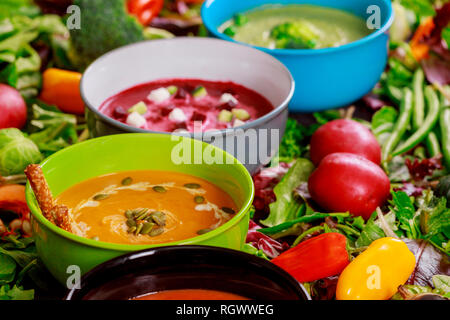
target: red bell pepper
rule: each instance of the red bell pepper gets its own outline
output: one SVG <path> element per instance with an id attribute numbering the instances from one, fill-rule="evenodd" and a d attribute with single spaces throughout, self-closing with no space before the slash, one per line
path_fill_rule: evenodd
<path id="1" fill-rule="evenodd" d="M 325 233 L 305 241 L 286 251 L 271 261 L 275 264 L 283 269 L 293 276 L 298 282 L 309 282 L 339 274 L 349 263 L 349 256 L 346 247 L 346 237 L 339 233 Z"/>
<path id="2" fill-rule="evenodd" d="M 136 16 L 141 24 L 145 26 L 149 25 L 151 21 L 154 17 L 158 16 L 163 7 L 164 1 L 162 0 L 128 0 L 127 3 L 128 12 L 132 15 Z"/>

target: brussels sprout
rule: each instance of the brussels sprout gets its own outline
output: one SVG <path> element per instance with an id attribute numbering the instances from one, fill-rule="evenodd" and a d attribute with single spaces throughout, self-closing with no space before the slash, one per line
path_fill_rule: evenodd
<path id="1" fill-rule="evenodd" d="M 0 175 L 5 176 L 21 173 L 23 172 L 27 165 L 40 162 L 42 160 L 42 156 L 38 148 L 34 142 L 26 137 L 21 131 L 15 128 L 0 129 Z"/>

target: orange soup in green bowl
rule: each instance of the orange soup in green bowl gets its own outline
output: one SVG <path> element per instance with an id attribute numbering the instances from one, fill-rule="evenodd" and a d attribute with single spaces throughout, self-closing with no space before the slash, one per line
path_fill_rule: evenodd
<path id="1" fill-rule="evenodd" d="M 192 244 L 222 247 L 239 250 L 243 244 L 248 230 L 249 212 L 254 194 L 253 182 L 250 175 L 243 165 L 223 150 L 194 139 L 161 134 L 121 134 L 94 139 L 74 145 L 52 155 L 41 164 L 42 171 L 56 204 L 67 208 L 71 223 L 69 227 L 60 228 L 46 218 L 45 209 L 41 209 L 30 184 L 27 184 L 26 196 L 32 217 L 32 225 L 38 254 L 51 273 L 63 284 L 77 271 L 83 274 L 103 262 L 126 253 L 159 246 Z"/>

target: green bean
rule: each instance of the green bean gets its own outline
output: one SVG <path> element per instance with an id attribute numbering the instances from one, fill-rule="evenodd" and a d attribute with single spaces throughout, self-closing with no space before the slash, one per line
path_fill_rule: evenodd
<path id="1" fill-rule="evenodd" d="M 414 105 L 413 114 L 413 126 L 414 130 L 418 130 L 422 126 L 424 119 L 425 110 L 423 89 L 424 83 L 424 73 L 421 68 L 418 68 L 416 72 L 414 73 L 413 82 Z"/>
<path id="2" fill-rule="evenodd" d="M 422 69 L 418 68 L 414 74 L 413 81 L 414 107 L 413 114 L 413 128 L 417 131 L 423 124 L 425 111 L 424 94 L 423 85 L 424 87 L 424 73 Z M 436 136 L 434 132 L 430 132 L 426 138 L 426 144 L 428 152 L 431 157 L 435 157 L 441 153 L 440 148 L 439 141 Z"/>
<path id="3" fill-rule="evenodd" d="M 443 93 L 441 92 L 439 92 L 439 96 L 440 104 L 441 106 L 445 106 L 446 99 Z"/>
<path id="4" fill-rule="evenodd" d="M 405 152 L 413 148 L 419 144 L 428 134 L 432 130 L 439 118 L 439 112 L 440 106 L 438 97 L 436 93 L 430 85 L 425 88 L 425 96 L 427 101 L 428 107 L 428 111 L 425 119 L 423 123 L 417 131 L 398 147 L 394 151 L 392 155 L 394 156 Z"/>
<path id="5" fill-rule="evenodd" d="M 450 168 L 450 108 L 446 107 L 441 111 L 440 118 L 440 125 L 442 137 L 441 136 L 442 146 L 442 150 L 444 158 L 445 165 L 449 170 Z"/>
<path id="6" fill-rule="evenodd" d="M 317 232 L 325 230 L 323 226 L 317 226 L 312 228 L 311 228 L 307 230 L 298 236 L 294 242 L 291 247 L 295 247 L 297 245 L 308 235 Z"/>
<path id="7" fill-rule="evenodd" d="M 400 111 L 399 116 L 394 126 L 392 133 L 382 146 L 382 160 L 384 164 L 389 160 L 389 156 L 391 152 L 396 146 L 399 142 L 405 133 L 410 122 L 411 115 L 413 106 L 412 105 L 412 93 L 409 88 L 405 88 L 402 100 L 400 106 Z"/>
<path id="8" fill-rule="evenodd" d="M 396 105 L 400 105 L 403 97 L 403 94 L 402 89 L 399 88 L 391 85 L 387 85 L 387 93 L 389 97 Z"/>
<path id="9" fill-rule="evenodd" d="M 432 130 L 427 136 L 426 139 L 426 146 L 430 157 L 435 157 L 441 154 L 441 150 L 439 140 L 436 135 Z"/>

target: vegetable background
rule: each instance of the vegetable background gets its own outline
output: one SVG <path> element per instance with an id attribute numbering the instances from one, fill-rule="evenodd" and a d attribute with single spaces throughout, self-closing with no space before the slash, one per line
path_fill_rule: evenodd
<path id="1" fill-rule="evenodd" d="M 347 108 L 310 114 L 291 114 L 276 161 L 253 176 L 256 191 L 245 251 L 283 266 L 303 283 L 314 299 L 334 299 L 339 275 L 343 268 L 376 240 L 387 237 L 401 237 L 415 257 L 416 264 L 410 278 L 391 299 L 406 299 L 407 295 L 428 292 L 450 297 L 450 175 L 450 51 L 450 2 L 443 0 L 394 0 L 395 20 L 390 32 L 390 50 L 388 66 L 375 88 L 362 99 Z M 78 82 L 82 72 L 88 64 L 101 55 L 117 47 L 146 39 L 170 38 L 178 35 L 207 36 L 199 15 L 201 0 L 177 1 L 148 0 L 144 1 L 108 0 L 1 0 L 0 5 L 0 82 L 17 90 L 25 100 L 27 108 L 26 124 L 20 128 L 0 127 L 0 299 L 59 299 L 65 291 L 50 275 L 38 258 L 30 233 L 29 216 L 23 193 L 24 176 L 23 171 L 28 164 L 37 163 L 51 154 L 89 137 L 81 104 L 66 102 L 79 100 Z M 318 128 L 337 119 L 352 119 L 373 133 L 381 150 L 381 165 L 391 184 L 388 200 L 365 218 L 345 212 L 328 212 L 310 196 L 308 180 L 315 168 L 310 159 L 310 140 Z M 69 31 L 66 26 L 66 9 L 72 2 L 83 9 L 83 28 Z M 313 274 L 314 262 L 337 267 L 317 269 L 319 275 Z M 318 254 L 320 245 L 335 249 L 324 255 Z M 306 273 L 312 277 L 298 278 Z M 302 265 L 297 260 L 311 262 Z M 245 16 L 238 19 L 245 24 Z"/>

